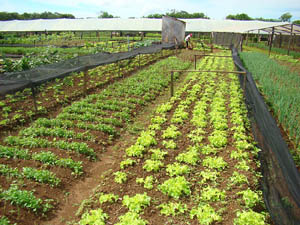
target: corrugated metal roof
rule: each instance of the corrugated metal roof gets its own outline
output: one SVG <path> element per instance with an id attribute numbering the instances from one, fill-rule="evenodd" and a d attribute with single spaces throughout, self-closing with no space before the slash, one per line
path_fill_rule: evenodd
<path id="1" fill-rule="evenodd" d="M 49 19 L 27 20 L 0 21 L 0 32 L 10 32 L 43 31 L 47 30 L 48 31 L 154 31 L 159 32 L 162 28 L 162 19 L 150 19 L 146 18 L 130 19 L 112 18 L 114 19 Z M 287 23 L 277 22 L 247 21 L 227 20 L 218 20 L 196 19 L 181 19 L 186 22 L 186 32 L 225 32 L 244 33 L 249 30 L 257 29 L 261 29 L 266 27 L 282 25 Z"/>

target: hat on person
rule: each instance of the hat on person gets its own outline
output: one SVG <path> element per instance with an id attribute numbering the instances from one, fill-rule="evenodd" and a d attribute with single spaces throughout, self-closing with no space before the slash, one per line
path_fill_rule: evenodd
<path id="1" fill-rule="evenodd" d="M 190 33 L 190 36 L 192 36 L 192 33 Z"/>

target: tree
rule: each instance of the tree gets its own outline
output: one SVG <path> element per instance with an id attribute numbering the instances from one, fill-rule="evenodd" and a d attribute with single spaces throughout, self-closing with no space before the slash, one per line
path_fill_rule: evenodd
<path id="1" fill-rule="evenodd" d="M 105 11 L 101 11 L 100 13 L 102 13 L 97 17 L 100 18 L 114 18 L 114 16 Z"/>
<path id="2" fill-rule="evenodd" d="M 154 13 L 156 14 L 150 14 L 146 17 L 149 18 L 162 18 L 164 14 Z"/>
<path id="3" fill-rule="evenodd" d="M 240 13 L 242 14 L 231 15 L 231 14 L 226 17 L 226 19 L 233 20 L 253 20 L 253 18 L 252 18 L 246 14 L 244 13 Z"/>
<path id="4" fill-rule="evenodd" d="M 290 21 L 292 17 L 292 15 L 288 12 L 286 13 L 285 13 L 282 15 L 281 16 L 279 19 L 283 22 L 290 22 Z"/>
<path id="5" fill-rule="evenodd" d="M 297 20 L 293 21 L 293 25 L 294 24 L 300 25 L 300 20 Z"/>
<path id="6" fill-rule="evenodd" d="M 255 20 L 261 21 L 272 22 L 280 22 L 280 20 L 278 19 L 268 19 L 260 17 L 259 18 L 255 18 Z"/>
<path id="7" fill-rule="evenodd" d="M 70 18 L 74 19 L 75 17 L 74 15 L 70 14 L 62 14 L 55 12 L 55 13 L 44 11 L 46 12 L 40 13 L 26 13 L 21 14 L 14 12 L 0 12 L 0 19 L 1 21 L 8 20 L 24 20 L 41 19 L 51 19 L 66 18 Z"/>
<path id="8" fill-rule="evenodd" d="M 182 11 L 178 11 L 174 9 L 173 9 L 169 12 L 164 13 L 166 14 L 161 14 L 157 13 L 148 15 L 147 18 L 161 18 L 165 15 L 176 18 L 181 18 L 185 19 L 190 18 L 197 18 L 210 19 L 205 14 L 201 12 L 189 13 L 185 11 L 181 10 Z"/>

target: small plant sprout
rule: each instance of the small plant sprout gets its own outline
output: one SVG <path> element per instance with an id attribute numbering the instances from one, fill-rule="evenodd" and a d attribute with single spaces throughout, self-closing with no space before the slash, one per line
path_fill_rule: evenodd
<path id="1" fill-rule="evenodd" d="M 170 149 L 175 149 L 177 147 L 176 143 L 172 140 L 166 141 L 164 140 L 162 143 L 165 148 Z"/>
<path id="2" fill-rule="evenodd" d="M 136 183 L 140 184 L 144 184 L 144 188 L 149 189 L 147 190 L 151 190 L 153 187 L 153 183 L 156 181 L 152 175 L 151 176 L 147 176 L 145 179 L 141 178 L 137 178 L 136 181 Z"/>
<path id="3" fill-rule="evenodd" d="M 258 204 L 262 204 L 263 203 L 262 196 L 262 192 L 260 191 L 257 193 L 253 191 L 248 188 L 248 189 L 237 193 L 238 195 L 242 195 L 242 200 L 246 207 L 248 208 L 252 208 Z"/>
<path id="4" fill-rule="evenodd" d="M 230 177 L 231 185 L 236 185 L 249 184 L 247 177 L 243 174 L 239 173 L 235 171 L 234 171 L 232 176 Z"/>
<path id="5" fill-rule="evenodd" d="M 105 220 L 109 218 L 109 216 L 105 213 L 104 213 L 102 209 L 98 208 L 100 209 L 92 210 L 83 214 L 81 220 L 79 222 L 80 225 L 88 225 L 93 224 L 102 225 L 106 225 Z"/>
<path id="6" fill-rule="evenodd" d="M 101 194 L 99 198 L 100 205 L 101 204 L 108 202 L 111 203 L 116 202 L 119 198 L 119 196 L 111 193 L 110 194 L 106 194 L 102 193 Z"/>
<path id="7" fill-rule="evenodd" d="M 158 172 L 163 165 L 163 163 L 162 162 L 158 160 L 153 160 L 149 159 L 145 161 L 143 168 L 144 169 L 148 172 L 154 171 L 152 172 Z"/>
<path id="8" fill-rule="evenodd" d="M 176 158 L 177 161 L 186 163 L 192 165 L 197 165 L 197 162 L 200 160 L 198 151 L 196 150 L 192 150 L 182 153 L 180 153 Z"/>
<path id="9" fill-rule="evenodd" d="M 148 196 L 147 193 L 143 193 L 145 194 L 136 194 L 135 196 L 131 197 L 130 197 L 127 195 L 126 194 L 123 198 L 122 204 L 128 208 L 131 212 L 139 213 L 145 208 L 150 205 L 151 197 Z"/>
<path id="10" fill-rule="evenodd" d="M 152 152 L 151 157 L 151 159 L 156 160 L 164 160 L 165 156 L 169 154 L 167 153 L 169 152 L 158 149 L 150 149 L 149 152 Z"/>
<path id="11" fill-rule="evenodd" d="M 182 134 L 179 132 L 177 127 L 173 125 L 171 125 L 164 131 L 163 132 L 162 137 L 165 139 L 175 139 Z"/>
<path id="12" fill-rule="evenodd" d="M 187 211 L 187 205 L 179 202 L 179 203 L 174 202 L 170 202 L 168 203 L 164 203 L 159 205 L 158 208 L 162 209 L 160 211 L 160 212 L 162 215 L 171 216 L 169 215 L 174 216 L 178 215 L 183 214 Z"/>
<path id="13" fill-rule="evenodd" d="M 234 225 L 263 225 L 265 224 L 266 216 L 260 213 L 255 212 L 251 210 L 247 211 L 243 211 L 241 212 L 239 211 L 237 212 L 237 216 L 234 220 Z"/>
<path id="14" fill-rule="evenodd" d="M 214 208 L 212 208 L 209 204 L 205 203 L 200 203 L 198 207 L 193 208 L 190 212 L 190 217 L 192 220 L 195 216 L 198 220 L 199 224 L 204 225 L 209 225 L 214 223 L 215 222 L 220 222 L 222 219 L 222 217 L 215 212 Z"/>
<path id="15" fill-rule="evenodd" d="M 126 182 L 127 180 L 127 174 L 124 172 L 123 172 L 118 171 L 114 173 L 115 177 L 115 179 L 114 177 L 115 182 L 121 184 Z"/>
<path id="16" fill-rule="evenodd" d="M 134 166 L 132 165 L 136 164 L 136 160 L 130 159 L 132 158 L 128 158 L 126 159 L 122 161 L 121 160 L 120 167 L 122 169 L 124 169 L 130 166 Z"/>
<path id="17" fill-rule="evenodd" d="M 119 221 L 121 222 L 114 224 L 117 225 L 146 225 L 150 223 L 146 220 L 143 220 L 138 213 L 129 211 L 125 214 L 119 217 Z"/>
<path id="18" fill-rule="evenodd" d="M 222 157 L 213 157 L 209 156 L 207 157 L 203 160 L 203 164 L 204 166 L 209 168 L 210 169 L 215 169 L 221 171 L 227 166 L 227 164 L 223 159 Z"/>
<path id="19" fill-rule="evenodd" d="M 191 193 L 190 187 L 190 183 L 182 176 L 176 176 L 178 177 L 168 179 L 161 185 L 159 185 L 159 189 L 165 194 L 176 199 L 178 199 L 183 195 L 188 195 L 188 197 Z"/>
<path id="20" fill-rule="evenodd" d="M 190 170 L 189 166 L 185 165 L 175 162 L 175 163 L 167 165 L 166 172 L 167 172 L 169 176 L 174 177 L 172 176 L 177 176 L 187 174 L 191 171 Z"/>

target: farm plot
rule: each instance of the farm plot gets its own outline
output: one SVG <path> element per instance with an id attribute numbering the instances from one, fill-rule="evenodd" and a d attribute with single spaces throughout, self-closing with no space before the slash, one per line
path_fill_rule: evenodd
<path id="1" fill-rule="evenodd" d="M 82 225 L 93 224 L 188 224 L 265 224 L 270 222 L 263 203 L 262 193 L 259 189 L 259 179 L 261 175 L 259 171 L 260 164 L 257 158 L 259 150 L 255 145 L 249 132 L 249 122 L 237 76 L 233 74 L 228 75 L 219 73 L 191 73 L 188 77 L 183 87 L 167 102 L 157 107 L 155 112 L 151 119 L 151 124 L 136 138 L 135 143 L 119 150 L 124 152 L 119 170 L 110 172 L 104 176 L 95 194 L 81 206 L 77 214 L 80 218 L 78 224 Z M 232 60 L 227 58 L 206 58 L 199 63 L 198 68 L 209 70 L 233 70 L 234 66 Z"/>
<path id="2" fill-rule="evenodd" d="M 258 85 L 257 85 L 270 108 L 272 110 L 275 117 L 283 129 L 285 138 L 288 144 L 296 165 L 300 170 L 300 96 L 299 88 L 300 86 L 300 75 L 296 72 L 290 72 L 288 68 L 279 64 L 273 59 L 268 58 L 265 54 L 254 52 L 243 52 L 239 54 L 245 65 L 252 74 Z"/>
<path id="3" fill-rule="evenodd" d="M 0 146 L 0 165 L 1 187 L 0 202 L 1 214 L 7 216 L 11 223 L 30 224 L 35 220 L 37 225 L 53 208 L 59 206 L 59 201 L 64 197 L 64 192 L 78 176 L 83 176 L 94 160 L 101 159 L 101 152 L 113 141 L 144 105 L 153 100 L 168 86 L 169 79 L 166 75 L 168 69 L 186 69 L 191 65 L 181 61 L 175 57 L 169 57 L 139 72 L 135 75 L 114 83 L 98 93 L 90 95 L 62 109 L 60 113 L 54 118 L 39 118 L 28 127 L 24 128 L 16 135 L 8 136 L 4 138 Z"/>
<path id="4" fill-rule="evenodd" d="M 97 68 L 89 70 L 87 74 L 82 72 L 66 77 L 63 79 L 57 79 L 54 81 L 38 87 L 36 91 L 37 93 L 36 97 L 37 109 L 36 111 L 31 94 L 31 89 L 26 89 L 22 92 L 18 92 L 13 95 L 6 95 L 4 99 L 0 101 L 0 108 L 1 112 L 0 117 L 0 127 L 1 131 L 15 127 L 17 125 L 22 125 L 40 116 L 45 116 L 63 106 L 67 105 L 83 96 L 87 94 L 94 93 L 100 88 L 112 83 L 117 80 L 127 76 L 134 71 L 147 65 L 159 59 L 159 58 L 168 56 L 172 54 L 172 51 L 166 50 L 161 53 L 145 55 L 141 55 L 132 59 L 120 61 L 120 62 L 97 67 Z"/>

